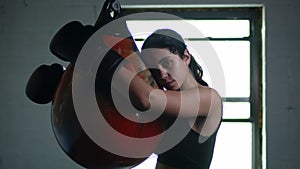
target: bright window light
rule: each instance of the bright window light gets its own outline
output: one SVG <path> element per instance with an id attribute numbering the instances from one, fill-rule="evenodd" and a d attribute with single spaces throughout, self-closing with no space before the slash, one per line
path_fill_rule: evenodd
<path id="1" fill-rule="evenodd" d="M 250 103 L 248 102 L 224 102 L 223 105 L 223 119 L 249 119 L 250 117 Z"/>
<path id="2" fill-rule="evenodd" d="M 225 79 L 225 96 L 221 97 L 249 97 L 250 93 L 250 45 L 249 41 L 209 41 L 214 50 L 222 67 Z M 211 56 L 207 56 L 204 48 L 202 53 L 193 54 L 193 55 L 203 68 L 205 70 L 212 70 L 217 69 L 214 67 L 206 67 L 206 64 L 201 61 L 206 60 Z M 187 41 L 188 46 L 193 49 L 200 48 L 199 51 L 201 51 L 201 47 L 205 47 L 205 45 L 209 42 L 205 41 Z M 208 71 L 204 71 L 203 79 L 209 82 L 209 78 L 210 76 Z"/>
<path id="3" fill-rule="evenodd" d="M 149 33 L 161 28 L 167 28 L 175 30 L 181 34 L 185 38 L 203 38 L 207 37 L 222 38 L 228 38 L 226 37 L 235 38 L 239 38 L 248 37 L 250 33 L 249 24 L 249 20 L 146 20 L 148 21 L 142 20 L 136 20 L 132 21 L 127 21 L 128 28 L 132 31 L 138 34 L 135 34 L 136 38 L 145 39 Z M 203 34 L 199 34 L 198 32 L 186 32 L 186 26 L 188 25 L 193 26 Z M 222 31 L 219 30 L 222 28 Z"/>
<path id="4" fill-rule="evenodd" d="M 248 41 L 215 41 L 211 43 L 215 50 L 223 68 L 225 79 L 225 84 L 226 84 L 225 88 L 226 93 L 225 97 L 250 97 L 250 42 Z"/>
<path id="5" fill-rule="evenodd" d="M 210 169 L 252 169 L 252 125 L 250 122 L 244 123 L 246 122 L 240 122 L 231 123 L 223 122 L 219 130 L 217 137 L 212 163 Z"/>
<path id="6" fill-rule="evenodd" d="M 137 166 L 132 168 L 133 169 L 155 169 L 156 164 L 157 160 L 157 155 L 155 154 L 153 154 L 150 156 L 143 162 Z"/>

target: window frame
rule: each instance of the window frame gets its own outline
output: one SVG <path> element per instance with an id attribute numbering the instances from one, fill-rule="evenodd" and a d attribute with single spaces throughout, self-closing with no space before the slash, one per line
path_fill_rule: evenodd
<path id="1" fill-rule="evenodd" d="M 263 5 L 250 5 L 246 6 L 240 5 L 226 5 L 222 6 L 212 5 L 213 6 L 190 5 L 123 5 L 121 14 L 128 15 L 143 12 L 159 12 L 174 15 L 184 19 L 208 20 L 245 19 L 250 21 L 250 33 L 249 37 L 239 38 L 212 38 L 208 37 L 207 40 L 213 41 L 228 40 L 234 41 L 239 40 L 243 41 L 246 40 L 250 42 L 250 97 L 231 97 L 221 98 L 226 102 L 250 102 L 250 118 L 246 119 L 223 119 L 222 122 L 251 122 L 252 126 L 252 169 L 262 169 L 263 149 L 263 84 Z"/>

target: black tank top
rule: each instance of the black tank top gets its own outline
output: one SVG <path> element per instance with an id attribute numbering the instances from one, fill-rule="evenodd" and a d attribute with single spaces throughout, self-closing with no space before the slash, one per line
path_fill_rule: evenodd
<path id="1" fill-rule="evenodd" d="M 171 149 L 163 153 L 158 155 L 158 157 L 157 161 L 165 165 L 181 169 L 209 169 L 212 160 L 215 143 L 217 132 L 218 130 L 208 138 L 205 142 L 201 143 L 198 142 L 200 134 L 191 129 L 190 130 L 183 140 L 182 140 L 175 146 Z"/>

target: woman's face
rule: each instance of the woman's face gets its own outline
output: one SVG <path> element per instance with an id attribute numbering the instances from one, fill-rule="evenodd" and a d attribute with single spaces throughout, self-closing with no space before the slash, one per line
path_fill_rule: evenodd
<path id="1" fill-rule="evenodd" d="M 165 49 L 144 49 L 142 53 L 143 53 L 142 58 L 147 67 L 152 70 L 153 75 L 160 86 L 165 88 L 169 90 L 176 90 L 180 89 L 186 78 L 189 72 L 188 64 L 189 64 L 188 60 L 185 56 L 182 60 L 178 54 L 171 53 L 168 49 L 164 48 Z"/>

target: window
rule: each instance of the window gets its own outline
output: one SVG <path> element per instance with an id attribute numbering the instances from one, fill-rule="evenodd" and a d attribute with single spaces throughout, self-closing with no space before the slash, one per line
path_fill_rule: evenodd
<path id="1" fill-rule="evenodd" d="M 144 40 L 150 33 L 159 28 L 171 28 L 183 35 L 191 52 L 202 66 L 204 70 L 204 74 L 203 78 L 211 85 L 213 85 L 210 70 L 215 68 L 210 68 L 201 54 L 192 50 L 200 47 L 209 42 L 214 50 L 223 71 L 225 86 L 224 93 L 221 93 L 224 103 L 224 111 L 222 124 L 218 134 L 213 161 L 211 165 L 211 169 L 261 169 L 262 159 L 262 60 L 262 7 L 258 6 L 248 7 L 197 7 L 167 6 L 169 7 L 141 6 L 125 6 L 123 10 L 124 14 L 132 14 L 140 12 L 161 12 L 176 16 L 180 19 L 164 17 L 133 18 L 127 21 L 128 26 L 139 48 Z M 148 168 L 154 168 L 156 161 L 156 157 L 154 153 L 147 161 L 133 169 Z M 186 22 L 202 32 L 199 34 L 190 31 L 186 31 Z M 218 90 L 218 85 L 213 87 Z"/>

